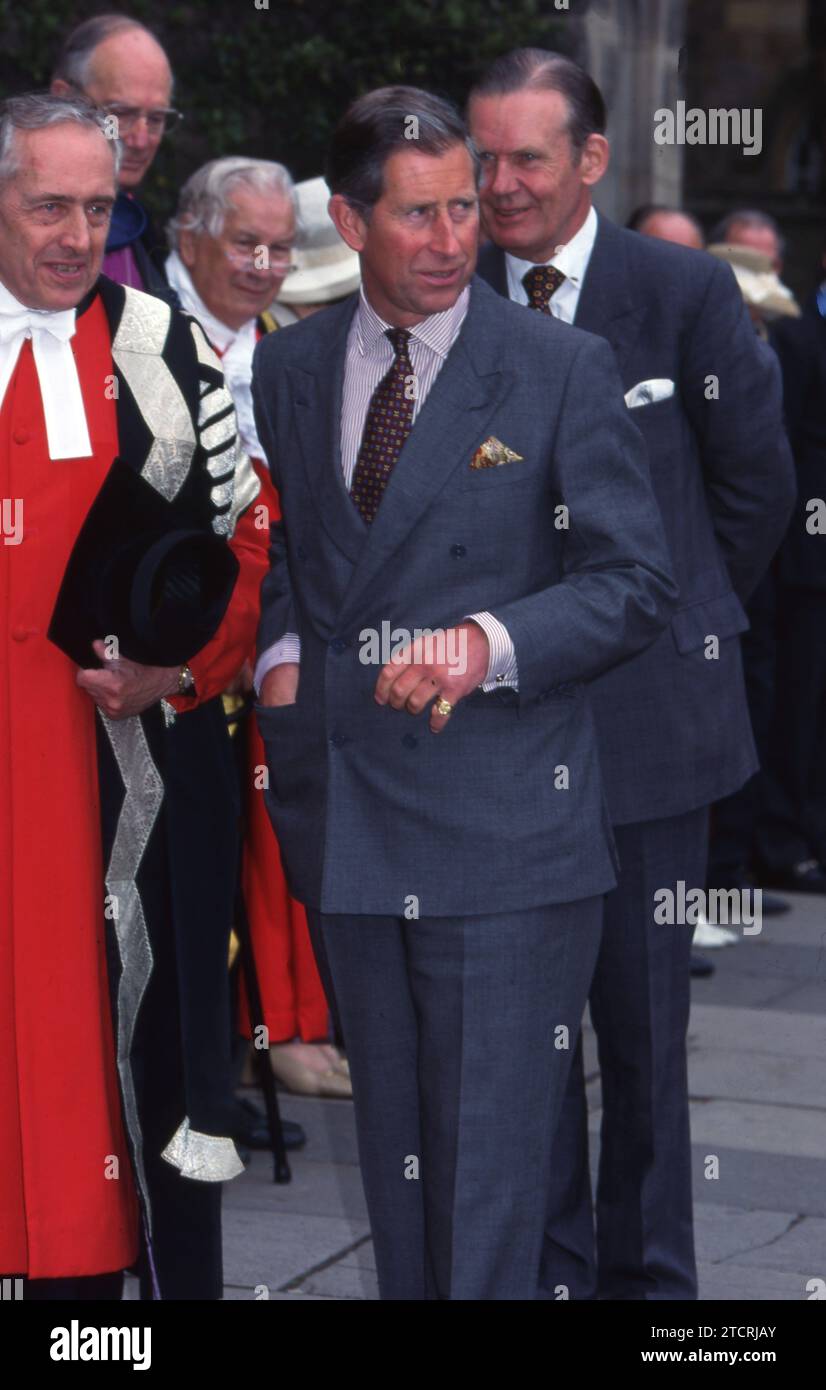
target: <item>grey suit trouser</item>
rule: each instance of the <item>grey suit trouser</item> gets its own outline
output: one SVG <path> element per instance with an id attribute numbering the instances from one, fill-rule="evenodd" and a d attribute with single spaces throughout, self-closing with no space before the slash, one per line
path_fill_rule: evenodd
<path id="1" fill-rule="evenodd" d="M 342 1030 L 352 1074 L 361 1171 L 373 1235 L 380 1292 L 382 1299 L 534 1300 L 536 1293 L 553 1134 L 599 945 L 602 898 L 503 915 L 407 921 L 391 917 L 308 914 L 316 958 Z"/>
<path id="2" fill-rule="evenodd" d="M 591 1018 L 597 1036 L 602 1092 L 601 1147 L 596 1202 L 596 1243 L 588 1155 L 588 1127 L 581 1045 L 575 1053 L 554 1146 L 549 1207 L 540 1278 L 540 1297 L 557 1298 L 562 1285 L 571 1299 L 691 1300 L 698 1296 L 694 1248 L 686 1041 L 690 1004 L 690 952 L 694 926 L 655 922 L 655 892 L 684 880 L 688 888 L 705 888 L 709 813 L 703 808 L 674 818 L 613 828 L 622 869 L 618 887 L 606 896 L 602 941 L 590 995 Z"/>

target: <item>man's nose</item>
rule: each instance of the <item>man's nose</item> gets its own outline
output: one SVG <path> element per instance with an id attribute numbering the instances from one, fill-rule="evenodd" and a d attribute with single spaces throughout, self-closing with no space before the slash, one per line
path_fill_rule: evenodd
<path id="1" fill-rule="evenodd" d="M 91 232 L 84 208 L 78 207 L 71 210 L 70 218 L 61 230 L 59 241 L 64 248 L 78 254 L 85 254 L 89 251 L 91 244 Z"/>
<path id="2" fill-rule="evenodd" d="M 483 171 L 483 192 L 496 196 L 505 196 L 516 191 L 517 181 L 508 159 L 497 159 L 485 164 Z"/>
<path id="3" fill-rule="evenodd" d="M 147 116 L 141 113 L 134 121 L 129 130 L 123 137 L 124 143 L 134 150 L 145 150 L 151 146 L 153 139 L 149 131 Z"/>
<path id="4" fill-rule="evenodd" d="M 452 220 L 449 214 L 445 213 L 436 219 L 432 228 L 430 241 L 432 249 L 442 255 L 449 256 L 454 255 L 462 249 Z"/>

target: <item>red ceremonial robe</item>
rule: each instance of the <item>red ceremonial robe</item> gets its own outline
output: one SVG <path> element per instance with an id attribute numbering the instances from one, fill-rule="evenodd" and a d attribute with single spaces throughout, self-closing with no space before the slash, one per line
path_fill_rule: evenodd
<path id="1" fill-rule="evenodd" d="M 299 1037 L 306 1041 L 325 1039 L 331 1034 L 329 1009 L 312 948 L 304 907 L 290 896 L 278 845 L 265 805 L 263 791 L 258 785 L 258 769 L 266 767 L 265 748 L 253 713 L 248 722 L 246 810 L 246 831 L 243 854 L 243 887 L 265 1024 L 271 1044 Z M 226 687 L 237 674 L 246 658 L 255 663 L 255 632 L 260 611 L 260 587 L 269 567 L 269 528 L 257 525 L 257 509 L 263 505 L 270 520 L 278 520 L 281 514 L 278 496 L 265 461 L 252 459 L 262 487 L 254 504 L 240 517 L 231 544 L 242 566 L 227 619 L 238 606 L 255 614 L 251 637 L 247 628 L 248 646 L 230 644 L 235 664 L 222 661 L 217 667 L 211 660 L 212 651 L 226 646 L 223 624 L 215 639 L 190 664 L 198 691 L 209 673 L 211 694 Z M 251 1036 L 251 1024 L 243 978 L 239 973 L 239 1029 L 244 1036 Z M 224 685 L 216 684 L 225 675 Z"/>
<path id="2" fill-rule="evenodd" d="M 247 820 L 243 859 L 243 886 L 265 1026 L 270 1043 L 289 1041 L 298 1036 L 305 1041 L 327 1040 L 330 1035 L 330 1013 L 312 947 L 305 908 L 290 895 L 276 837 L 265 805 L 263 789 L 258 786 L 260 769 L 267 767 L 266 751 L 253 713 L 248 728 L 246 811 Z M 262 482 L 261 500 L 268 506 L 271 520 L 280 519 L 280 504 L 266 464 L 253 460 Z M 252 1030 L 243 978 L 239 976 L 239 1029 L 248 1038 Z"/>
<path id="3" fill-rule="evenodd" d="M 113 370 L 108 322 L 99 297 L 78 321 L 73 343 L 94 456 L 72 460 L 50 460 L 37 373 L 29 340 L 24 344 L 0 412 L 0 497 L 22 505 L 22 544 L 0 538 L 0 644 L 4 657 L 0 683 L 0 1221 L 0 1273 L 26 1273 L 33 1278 L 91 1275 L 124 1268 L 137 1256 L 138 1220 L 131 1166 L 121 1120 L 104 943 L 105 923 L 94 703 L 76 684 L 77 668 L 45 635 L 73 543 L 119 447 L 115 408 L 104 387 Z"/>

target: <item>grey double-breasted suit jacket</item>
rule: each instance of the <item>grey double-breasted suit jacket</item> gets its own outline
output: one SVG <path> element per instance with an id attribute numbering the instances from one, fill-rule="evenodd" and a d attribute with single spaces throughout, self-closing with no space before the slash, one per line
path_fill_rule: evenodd
<path id="1" fill-rule="evenodd" d="M 344 487 L 340 458 L 340 417 L 347 336 L 357 298 L 263 339 L 255 354 L 253 386 L 258 427 L 281 502 L 283 521 L 272 528 L 271 570 L 263 585 L 259 652 L 290 631 L 301 636 L 301 676 L 295 705 L 257 710 L 269 764 L 268 804 L 293 892 L 302 901 L 327 913 L 403 914 L 411 896 L 421 917 L 510 911 L 597 895 L 615 884 L 612 839 L 603 797 L 588 682 L 651 644 L 667 623 L 676 596 L 642 441 L 627 412 L 610 348 L 598 339 L 552 322 L 539 322 L 474 278 L 466 320 L 400 454 L 372 527 L 366 527 Z M 430 734 L 427 719 L 377 705 L 372 696 L 380 666 L 362 661 L 366 631 L 448 627 L 483 609 L 505 623 L 516 650 L 520 688 L 475 693 L 459 703 L 443 734 Z M 492 435 L 521 457 L 483 470 L 470 467 L 476 450 Z"/>

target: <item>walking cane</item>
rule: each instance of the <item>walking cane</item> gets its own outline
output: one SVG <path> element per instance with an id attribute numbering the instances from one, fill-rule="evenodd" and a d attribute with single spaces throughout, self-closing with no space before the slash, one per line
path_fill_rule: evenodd
<path id="1" fill-rule="evenodd" d="M 254 1039 L 267 1036 L 260 990 L 242 882 L 243 833 L 240 842 L 235 909 L 235 925 L 240 947 L 240 956 L 247 996 L 249 1014 L 253 1035 L 253 1052 L 260 1086 L 263 1094 L 273 1157 L 273 1181 L 279 1185 L 291 1182 L 291 1170 L 287 1159 L 274 1076 L 270 1065 L 268 1047 L 258 1048 Z M 241 725 L 250 712 L 250 702 L 245 700 L 244 705 L 227 716 L 227 723 Z"/>
<path id="2" fill-rule="evenodd" d="M 253 1049 L 255 1064 L 264 1098 L 273 1155 L 274 1171 L 273 1182 L 284 1184 L 291 1182 L 291 1171 L 287 1159 L 274 1076 L 270 1064 L 268 1047 L 258 1048 L 254 1042 Z M 249 1012 L 254 1038 L 266 1037 L 266 1028 L 263 1022 L 263 1010 L 240 874 L 236 902 L 236 928 L 241 950 L 241 962 L 247 994 Z"/>

